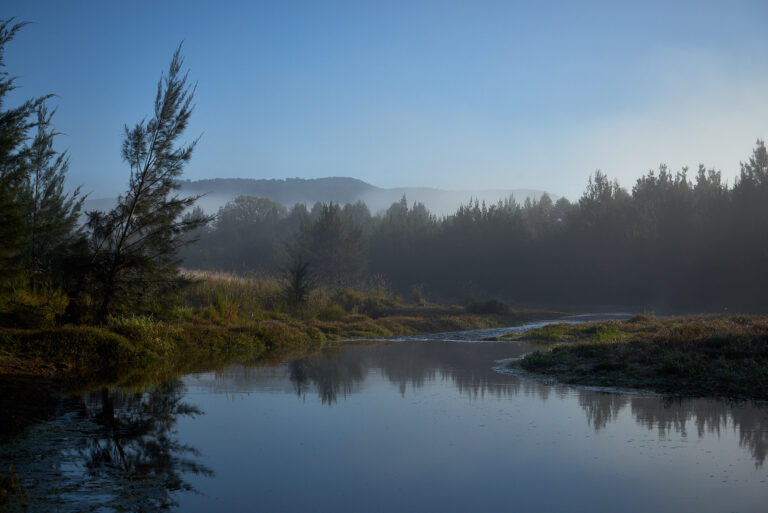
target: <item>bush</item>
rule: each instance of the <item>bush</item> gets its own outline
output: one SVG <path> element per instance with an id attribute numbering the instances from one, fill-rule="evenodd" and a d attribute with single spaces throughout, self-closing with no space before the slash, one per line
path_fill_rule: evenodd
<path id="1" fill-rule="evenodd" d="M 477 314 L 492 314 L 503 315 L 509 313 L 509 306 L 501 300 L 495 299 L 490 299 L 482 302 L 472 301 L 466 307 L 469 312 Z"/>
<path id="2" fill-rule="evenodd" d="M 326 321 L 341 321 L 346 315 L 344 308 L 340 305 L 336 303 L 333 303 L 323 308 L 318 312 L 317 317 L 319 320 Z"/>
<path id="3" fill-rule="evenodd" d="M 421 306 L 426 305 L 426 299 L 424 293 L 424 284 L 414 284 L 412 287 L 411 294 L 413 301 L 417 304 Z"/>
<path id="4" fill-rule="evenodd" d="M 58 318 L 63 315 L 69 302 L 68 298 L 60 289 L 51 287 L 43 287 L 32 290 L 28 289 L 16 289 L 6 298 L 0 301 L 0 324 L 8 327 L 29 328 L 37 328 L 52 327 Z"/>
<path id="5" fill-rule="evenodd" d="M 338 288 L 334 293 L 331 298 L 334 303 L 339 305 L 346 311 L 352 313 L 360 313 L 364 308 L 366 298 L 362 293 L 349 288 Z"/>

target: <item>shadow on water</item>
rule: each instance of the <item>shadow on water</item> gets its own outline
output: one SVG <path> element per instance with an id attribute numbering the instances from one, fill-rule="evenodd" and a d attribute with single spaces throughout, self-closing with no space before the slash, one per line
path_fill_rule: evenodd
<path id="1" fill-rule="evenodd" d="M 175 493 L 183 491 L 194 491 L 184 478 L 185 474 L 212 475 L 212 471 L 197 461 L 199 454 L 193 447 L 180 443 L 174 431 L 179 416 L 195 416 L 203 413 L 182 401 L 185 390 L 181 380 L 174 380 L 141 392 L 136 392 L 107 388 L 63 401 L 61 415 L 54 420 L 30 429 L 25 436 L 0 447 L 0 458 L 6 471 L 12 463 L 21 488 L 0 508 L 25 507 L 27 511 L 81 511 L 85 510 L 154 511 L 166 509 L 176 504 Z"/>

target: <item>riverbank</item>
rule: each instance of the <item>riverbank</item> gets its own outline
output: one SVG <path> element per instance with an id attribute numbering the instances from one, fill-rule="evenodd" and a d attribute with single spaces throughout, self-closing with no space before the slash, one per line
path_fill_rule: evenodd
<path id="1" fill-rule="evenodd" d="M 36 329 L 0 328 L 0 388 L 4 391 L 0 400 L 0 410 L 7 416 L 0 428 L 0 440 L 13 436 L 28 426 L 53 416 L 63 395 L 87 391 L 106 386 L 141 389 L 185 373 L 215 369 L 233 363 L 256 365 L 276 363 L 315 351 L 327 344 L 344 339 L 366 339 L 515 325 L 545 315 L 542 311 L 512 311 L 505 314 L 471 314 L 458 307 L 412 306 L 390 309 L 376 318 L 360 314 L 345 314 L 340 320 L 298 319 L 274 312 L 275 319 L 219 323 L 195 314 L 182 320 L 162 321 L 144 317 L 113 318 L 103 326 L 64 326 Z"/>
<path id="2" fill-rule="evenodd" d="M 92 382 L 133 383 L 149 372 L 170 374 L 206 368 L 238 360 L 253 362 L 278 360 L 287 355 L 310 351 L 326 343 L 343 339 L 366 339 L 515 325 L 534 319 L 557 317 L 559 313 L 537 310 L 512 310 L 498 301 L 476 302 L 462 307 L 429 303 L 420 292 L 411 299 L 392 294 L 385 285 L 373 285 L 362 290 L 340 287 L 330 291 L 322 287 L 309 289 L 300 303 L 288 299 L 285 282 L 269 276 L 246 277 L 223 273 L 186 270 L 180 276 L 185 282 L 173 307 L 159 308 L 156 314 L 114 314 L 98 325 L 57 325 L 50 315 L 15 315 L 10 311 L 0 319 L 15 320 L 0 328 L 0 376 L 29 376 L 65 378 L 69 386 L 86 387 Z M 28 310 L 33 313 L 43 310 L 30 304 Z"/>
<path id="3" fill-rule="evenodd" d="M 507 340 L 522 340 L 543 345 L 540 349 L 512 364 L 530 372 L 545 375 L 563 383 L 593 386 L 646 389 L 675 395 L 716 396 L 738 399 L 768 400 L 768 317 L 752 316 L 657 318 L 637 316 L 625 321 L 610 321 L 577 325 L 555 324 L 506 337 Z"/>
<path id="4" fill-rule="evenodd" d="M 54 377 L 116 379 L 135 370 L 155 368 L 184 370 L 197 366 L 214 366 L 218 363 L 245 358 L 255 361 L 313 349 L 326 343 L 340 340 L 391 337 L 415 334 L 485 328 L 517 324 L 548 313 L 539 311 L 516 311 L 505 314 L 470 314 L 457 307 L 436 307 L 392 309 L 384 316 L 375 318 L 362 314 L 346 314 L 337 320 L 299 319 L 284 315 L 280 318 L 221 324 L 197 315 L 182 320 L 162 321 L 144 317 L 121 317 L 101 326 L 63 326 L 35 329 L 0 328 L 0 376 L 18 375 Z"/>

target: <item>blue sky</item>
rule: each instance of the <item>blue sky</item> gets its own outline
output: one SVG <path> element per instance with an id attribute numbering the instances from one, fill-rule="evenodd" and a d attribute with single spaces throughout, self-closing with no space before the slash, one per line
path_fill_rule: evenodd
<path id="1" fill-rule="evenodd" d="M 575 199 L 582 193 L 589 174 L 600 168 L 629 188 L 638 176 L 664 161 L 674 169 L 703 163 L 732 178 L 758 138 L 768 138 L 768 2 L 482 2 L 330 2 L 193 2 L 112 2 L 4 0 L 0 16 L 32 21 L 6 49 L 6 71 L 19 77 L 12 101 L 50 92 L 56 94 L 58 145 L 71 153 L 70 181 L 99 197 L 115 195 L 126 187 L 127 169 L 119 158 L 123 124 L 132 125 L 150 113 L 156 83 L 181 39 L 191 79 L 197 82 L 196 108 L 188 133 L 189 139 L 203 134 L 185 178 L 244 177 L 263 178 L 353 176 L 382 187 L 429 186 L 453 189 L 540 188 Z"/>

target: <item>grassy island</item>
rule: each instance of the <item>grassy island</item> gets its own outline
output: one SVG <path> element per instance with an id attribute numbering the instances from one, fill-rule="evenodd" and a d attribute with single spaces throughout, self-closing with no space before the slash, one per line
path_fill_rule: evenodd
<path id="1" fill-rule="evenodd" d="M 702 396 L 717 396 L 741 399 L 768 399 L 768 318 L 752 316 L 654 318 L 646 316 L 637 316 L 625 321 L 613 321 L 575 325 L 555 324 L 532 330 L 516 338 L 545 345 L 514 364 L 527 371 L 547 375 L 565 383 L 581 385 L 647 389 L 663 393 Z"/>

